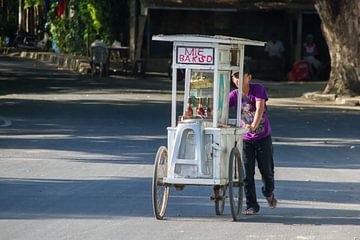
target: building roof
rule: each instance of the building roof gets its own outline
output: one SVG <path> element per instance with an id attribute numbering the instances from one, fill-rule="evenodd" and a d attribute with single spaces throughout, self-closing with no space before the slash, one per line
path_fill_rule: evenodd
<path id="1" fill-rule="evenodd" d="M 160 41 L 181 42 L 192 42 L 211 43 L 232 44 L 250 45 L 253 46 L 264 46 L 265 42 L 254 40 L 242 38 L 226 36 L 218 35 L 211 36 L 207 35 L 200 35 L 186 34 L 164 35 L 160 34 L 162 35 L 156 35 L 152 37 L 152 40 Z"/>
<path id="2" fill-rule="evenodd" d="M 313 0 L 261 0 L 263 1 L 255 0 L 141 0 L 142 6 L 146 8 L 157 9 L 171 9 L 194 10 L 201 10 L 224 11 L 252 10 L 314 10 L 314 5 Z"/>

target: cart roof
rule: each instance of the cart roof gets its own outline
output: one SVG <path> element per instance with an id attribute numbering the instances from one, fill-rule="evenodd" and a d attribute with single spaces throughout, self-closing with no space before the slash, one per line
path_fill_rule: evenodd
<path id="1" fill-rule="evenodd" d="M 161 35 L 156 35 L 152 37 L 152 40 L 162 41 L 185 42 L 192 42 L 211 43 L 232 44 L 248 45 L 257 46 L 264 46 L 266 42 L 248 39 L 242 38 L 234 37 L 219 35 L 210 36 L 208 35 L 199 35 L 185 34 L 167 35 L 159 34 Z"/>

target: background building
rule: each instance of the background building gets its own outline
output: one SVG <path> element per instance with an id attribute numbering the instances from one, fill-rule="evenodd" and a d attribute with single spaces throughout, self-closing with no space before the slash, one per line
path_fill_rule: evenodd
<path id="1" fill-rule="evenodd" d="M 318 47 L 320 60 L 325 63 L 329 61 L 327 45 L 322 35 L 320 25 L 320 19 L 316 11 L 312 0 L 274 1 L 228 0 L 185 0 L 181 1 L 171 0 L 142 0 L 135 6 L 136 26 L 132 29 L 137 29 L 136 39 L 131 40 L 136 48 L 134 52 L 136 58 L 146 59 L 148 69 L 156 71 L 163 71 L 171 54 L 171 43 L 151 41 L 151 36 L 157 34 L 186 34 L 227 35 L 265 41 L 270 40 L 272 34 L 276 34 L 277 38 L 282 41 L 285 48 L 285 56 L 286 70 L 290 69 L 293 62 L 302 58 L 302 46 L 307 34 L 312 34 Z M 264 59 L 264 49 L 249 47 L 244 54 L 255 63 L 257 72 L 267 75 L 271 75 L 271 68 Z"/>

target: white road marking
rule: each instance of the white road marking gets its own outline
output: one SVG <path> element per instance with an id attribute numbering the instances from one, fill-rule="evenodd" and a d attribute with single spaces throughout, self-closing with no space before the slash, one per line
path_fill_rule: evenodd
<path id="1" fill-rule="evenodd" d="M 9 120 L 0 116 L 0 123 L 3 122 L 0 126 L 1 127 L 6 127 L 11 126 L 12 122 Z"/>

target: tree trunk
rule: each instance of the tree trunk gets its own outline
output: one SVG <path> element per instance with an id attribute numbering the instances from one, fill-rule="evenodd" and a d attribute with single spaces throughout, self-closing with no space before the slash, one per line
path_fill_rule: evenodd
<path id="1" fill-rule="evenodd" d="M 18 17 L 18 31 L 22 31 L 21 30 L 25 31 L 26 27 L 25 15 L 24 6 L 24 0 L 19 0 L 19 4 Z"/>
<path id="2" fill-rule="evenodd" d="M 331 75 L 324 93 L 333 93 L 339 95 L 360 95 L 360 21 L 360 1 L 356 0 L 315 0 L 315 7 L 322 21 L 322 28 L 323 34 L 328 44 L 331 61 Z"/>

